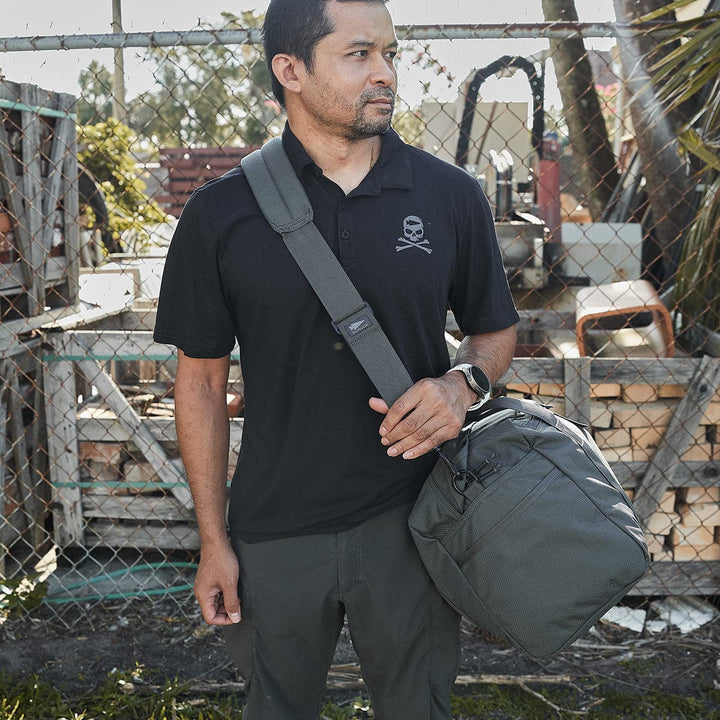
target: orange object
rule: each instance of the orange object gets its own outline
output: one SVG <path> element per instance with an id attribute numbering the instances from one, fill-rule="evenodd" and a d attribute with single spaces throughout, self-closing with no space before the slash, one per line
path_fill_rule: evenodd
<path id="1" fill-rule="evenodd" d="M 652 329 L 657 330 L 661 337 L 662 350 L 656 354 L 660 356 L 673 357 L 675 347 L 671 316 L 651 284 L 644 280 L 629 280 L 578 289 L 576 300 L 576 333 L 578 349 L 581 356 L 593 355 L 588 346 L 588 332 L 592 327 L 601 328 L 611 333 L 625 328 L 648 327 L 646 319 L 648 315 Z"/>
<path id="2" fill-rule="evenodd" d="M 237 393 L 232 392 L 226 394 L 227 399 L 228 417 L 238 417 L 244 408 L 244 396 Z"/>

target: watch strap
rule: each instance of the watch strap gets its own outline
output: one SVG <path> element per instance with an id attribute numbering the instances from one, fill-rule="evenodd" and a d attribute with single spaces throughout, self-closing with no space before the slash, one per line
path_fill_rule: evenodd
<path id="1" fill-rule="evenodd" d="M 486 403 L 491 395 L 490 390 L 485 390 L 478 386 L 472 375 L 472 367 L 478 367 L 468 363 L 459 363 L 448 370 L 446 374 L 454 371 L 459 372 L 463 375 L 468 385 L 477 395 L 477 400 L 468 408 L 468 412 L 476 410 Z M 480 367 L 478 369 L 485 374 Z M 488 379 L 488 384 L 490 384 Z"/>

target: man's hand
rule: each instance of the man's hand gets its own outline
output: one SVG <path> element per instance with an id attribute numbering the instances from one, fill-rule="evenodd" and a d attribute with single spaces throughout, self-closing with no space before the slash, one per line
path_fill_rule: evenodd
<path id="1" fill-rule="evenodd" d="M 212 544 L 203 543 L 201 553 L 201 557 L 194 585 L 194 593 L 200 607 L 205 623 L 222 626 L 240 622 L 241 617 L 238 593 L 239 567 L 237 558 L 229 543 L 225 541 Z"/>
<path id="2" fill-rule="evenodd" d="M 412 459 L 422 455 L 457 435 L 463 426 L 467 410 L 478 399 L 460 372 L 455 372 L 436 378 L 422 379 L 407 391 L 389 408 L 382 399 L 374 397 L 369 400 L 370 408 L 386 416 L 380 427 L 381 442 L 388 447 L 388 456 L 401 456 L 405 459 Z"/>

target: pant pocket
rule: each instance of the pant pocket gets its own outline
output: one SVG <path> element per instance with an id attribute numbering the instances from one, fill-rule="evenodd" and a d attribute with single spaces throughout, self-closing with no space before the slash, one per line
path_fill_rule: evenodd
<path id="1" fill-rule="evenodd" d="M 240 576 L 238 590 L 240 601 L 242 621 L 223 628 L 226 647 L 229 655 L 236 666 L 239 673 L 246 683 L 249 683 L 254 673 L 253 648 L 255 629 L 253 621 L 252 600 L 252 593 L 249 581 L 243 570 L 241 561 L 240 566 Z M 234 548 L 239 557 L 238 549 L 234 543 Z"/>

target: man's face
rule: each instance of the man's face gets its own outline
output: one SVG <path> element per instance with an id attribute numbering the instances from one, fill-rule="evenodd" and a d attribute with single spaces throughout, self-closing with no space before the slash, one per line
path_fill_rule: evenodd
<path id="1" fill-rule="evenodd" d="M 319 125 L 352 140 L 375 136 L 388 130 L 392 117 L 397 80 L 394 64 L 397 43 L 391 18 L 384 4 L 375 2 L 350 2 L 340 3 L 330 0 L 325 9 L 336 30 L 319 41 L 315 49 L 313 71 L 304 73 L 300 98 L 306 109 Z"/>

